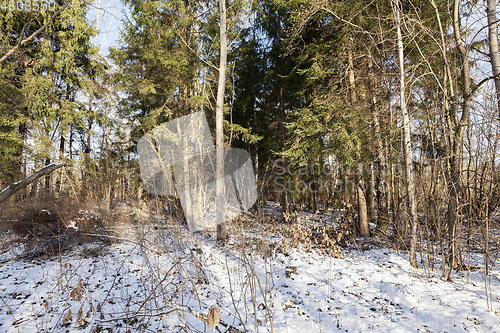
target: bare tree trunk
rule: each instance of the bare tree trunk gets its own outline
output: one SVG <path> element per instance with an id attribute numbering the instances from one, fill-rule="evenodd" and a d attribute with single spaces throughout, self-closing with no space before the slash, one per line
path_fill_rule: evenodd
<path id="1" fill-rule="evenodd" d="M 371 54 L 369 54 L 370 59 L 368 64 L 369 68 L 370 83 L 369 81 L 371 100 L 371 113 L 373 120 L 373 124 L 375 136 L 377 157 L 376 164 L 377 166 L 373 184 L 376 197 L 377 207 L 377 227 L 375 232 L 379 236 L 388 236 L 389 219 L 388 214 L 390 200 L 389 198 L 387 177 L 388 173 L 387 166 L 386 152 L 383 145 L 379 115 L 380 111 L 377 105 L 377 99 L 376 95 L 377 87 L 377 83 L 373 71 L 373 60 Z M 386 78 L 385 68 L 384 66 L 382 74 Z M 390 107 L 390 94 L 388 94 L 389 104 Z M 378 29 L 382 32 L 382 27 Z M 372 176 L 373 174 L 373 166 L 372 168 Z"/>
<path id="2" fill-rule="evenodd" d="M 487 0 L 487 6 L 486 13 L 487 11 L 488 29 L 489 30 L 488 37 L 489 51 L 490 61 L 492 69 L 493 75 L 500 75 L 500 58 L 498 44 L 498 26 L 496 14 L 496 0 Z M 500 78 L 494 78 L 497 101 L 498 112 L 500 113 Z"/>
<path id="3" fill-rule="evenodd" d="M 285 130 L 284 123 L 285 119 L 284 96 L 283 80 L 281 77 L 279 80 L 280 91 L 279 89 L 279 101 L 280 105 L 279 108 L 280 112 L 281 134 L 281 138 L 284 146 L 285 144 Z M 281 204 L 286 220 L 289 213 L 289 209 L 288 200 L 289 202 L 288 193 L 288 189 L 286 185 L 286 180 L 283 189 L 281 199 Z M 283 168 L 287 169 L 287 162 L 285 157 L 283 157 Z M 283 146 L 282 153 L 285 149 Z"/>
<path id="4" fill-rule="evenodd" d="M 70 125 L 70 129 L 69 146 L 69 159 L 72 160 L 73 158 L 73 149 L 72 151 L 73 143 L 73 137 L 74 139 L 73 133 L 74 135 L 73 127 L 74 126 Z"/>
<path id="5" fill-rule="evenodd" d="M 449 230 L 450 240 L 448 251 L 448 260 L 450 267 L 455 267 L 456 263 L 456 244 L 455 237 L 456 211 L 458 204 L 458 192 L 455 187 L 456 183 L 453 179 L 459 175 L 453 176 L 453 169 L 460 165 L 455 165 L 454 157 L 454 153 L 456 142 L 456 131 L 458 123 L 457 119 L 458 99 L 454 90 L 454 84 L 451 73 L 451 67 L 448 61 L 446 47 L 445 34 L 441 22 L 439 12 L 434 0 L 431 0 L 431 4 L 435 10 L 436 16 L 440 31 L 441 47 L 443 59 L 445 66 L 445 83 L 443 86 L 443 103 L 445 112 L 446 122 L 444 127 L 448 127 L 447 139 L 448 137 L 447 152 L 448 156 L 446 174 L 449 181 L 448 189 L 450 197 L 448 204 L 447 222 Z M 455 8 L 453 14 L 453 28 L 455 33 L 455 41 L 461 45 L 458 18 L 459 2 L 454 2 Z M 438 239 L 441 240 L 441 224 L 437 227 L 438 235 Z M 447 277 L 450 278 L 451 268 Z M 443 274 L 445 269 L 443 265 Z"/>
<path id="6" fill-rule="evenodd" d="M 380 121 L 379 120 L 378 111 L 376 108 L 376 101 L 373 95 L 372 105 L 373 109 L 372 112 L 374 123 L 375 135 L 377 142 L 377 165 L 378 163 L 377 173 L 375 179 L 376 184 L 377 206 L 377 226 L 376 233 L 380 236 L 388 236 L 389 219 L 388 214 L 389 205 L 388 200 L 389 195 L 387 185 L 387 165 L 381 135 Z"/>
<path id="7" fill-rule="evenodd" d="M 461 64 L 462 83 L 461 87 L 463 99 L 461 108 L 463 112 L 459 121 L 455 111 L 452 116 L 453 125 L 453 135 L 452 150 L 450 158 L 450 199 L 448 207 L 448 224 L 450 237 L 449 252 L 449 263 L 450 269 L 447 277 L 450 278 L 452 270 L 458 266 L 459 262 L 459 258 L 457 241 L 458 233 L 457 227 L 458 217 L 458 207 L 460 187 L 460 175 L 461 169 L 460 160 L 463 143 L 463 137 L 466 126 L 468 126 L 470 119 L 470 108 L 472 92 L 470 85 L 470 76 L 467 50 L 462 41 L 460 26 L 460 0 L 455 0 L 453 12 L 453 29 L 455 41 L 459 52 L 459 60 Z M 458 105 L 458 95 L 453 96 L 453 103 Z"/>
<path id="8" fill-rule="evenodd" d="M 402 41 L 400 15 L 399 0 L 393 0 L 393 9 L 396 22 L 396 27 L 400 76 L 400 105 L 402 117 L 404 137 L 404 145 L 403 143 L 405 162 L 405 170 L 408 204 L 408 213 L 411 226 L 410 259 L 410 264 L 415 267 L 417 267 L 416 256 L 417 229 L 416 208 L 415 191 L 413 173 L 413 151 L 411 141 L 411 128 L 409 114 L 406 106 L 405 93 L 405 81 L 403 43 Z"/>
<path id="9" fill-rule="evenodd" d="M 369 221 L 374 222 L 376 219 L 375 198 L 376 194 L 375 193 L 374 183 L 375 183 L 373 164 L 370 164 L 369 171 L 369 179 L 366 187 L 366 191 L 368 216 Z"/>
<path id="10" fill-rule="evenodd" d="M 368 222 L 367 209 L 365 193 L 364 182 L 361 177 L 357 183 L 358 210 L 359 222 L 360 233 L 364 236 L 370 236 L 370 231 Z"/>
<path id="11" fill-rule="evenodd" d="M 91 150 L 92 132 L 92 128 L 94 119 L 94 115 L 92 109 L 92 105 L 89 101 L 88 120 L 88 124 L 86 132 L 86 136 L 83 142 L 85 146 L 84 155 L 84 161 L 85 161 L 83 174 L 82 185 L 80 195 L 83 198 L 92 198 L 95 191 L 92 184 L 90 179 L 91 167 Z"/>
<path id="12" fill-rule="evenodd" d="M 350 99 L 351 103 L 354 103 L 357 99 L 355 85 L 355 78 L 354 71 L 353 67 L 354 67 L 353 63 L 352 54 L 352 47 L 353 39 L 354 38 L 350 37 L 348 49 L 348 77 L 349 83 Z"/>
<path id="13" fill-rule="evenodd" d="M 45 177 L 45 181 L 44 188 L 45 186 L 45 191 L 50 191 L 50 185 L 51 175 L 49 174 Z M 46 158 L 45 163 L 45 165 L 50 165 L 50 162 L 51 164 L 50 158 Z"/>
<path id="14" fill-rule="evenodd" d="M 223 130 L 223 112 L 226 74 L 227 60 L 226 20 L 226 5 L 225 0 L 219 0 L 220 12 L 220 59 L 218 85 L 216 108 L 216 145 L 217 157 L 216 190 L 217 227 L 217 240 L 226 240 L 228 236 L 227 233 L 227 229 L 224 223 L 225 214 L 224 199 L 224 153 Z"/>
<path id="15" fill-rule="evenodd" d="M 19 168 L 16 171 L 16 167 L 14 167 L 15 171 L 13 176 L 18 179 L 26 177 L 27 169 L 27 155 L 24 159 L 24 151 L 25 147 L 24 144 L 26 143 L 28 131 L 28 127 L 27 122 L 22 122 L 19 126 L 19 137 L 22 143 L 22 145 L 15 154 L 17 158 Z M 23 191 L 18 194 L 16 199 L 19 200 L 27 195 L 26 191 Z"/>
<path id="16" fill-rule="evenodd" d="M 62 161 L 64 160 L 65 140 L 65 134 L 61 131 L 60 145 L 59 148 L 59 160 Z M 56 186 L 55 191 L 58 193 L 59 197 L 61 193 L 63 189 L 62 183 L 63 185 L 63 176 L 64 176 L 62 171 L 60 171 L 56 181 Z"/>
<path id="17" fill-rule="evenodd" d="M 367 207 L 365 192 L 365 185 L 363 179 L 362 165 L 359 165 L 357 175 L 355 180 L 357 183 L 356 187 L 357 195 L 359 226 L 360 233 L 364 236 L 370 236 L 370 231 L 368 222 Z M 353 66 L 352 51 L 353 40 L 351 36 L 348 49 L 348 79 L 349 83 L 350 99 L 352 105 L 356 102 L 357 98 L 355 86 L 355 78 Z M 358 147 L 359 154 L 362 148 Z"/>

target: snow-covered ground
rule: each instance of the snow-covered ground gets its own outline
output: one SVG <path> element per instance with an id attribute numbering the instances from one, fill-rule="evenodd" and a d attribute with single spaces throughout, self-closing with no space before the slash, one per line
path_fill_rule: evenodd
<path id="1" fill-rule="evenodd" d="M 214 240 L 215 232 L 191 234 L 177 224 L 155 226 L 122 226 L 118 238 L 122 239 L 111 245 L 88 244 L 62 255 L 49 258 L 22 258 L 17 255 L 20 249 L 4 253 L 0 259 L 0 332 L 213 332 L 207 325 L 209 309 L 221 313 L 217 330 L 221 332 L 368 332 L 464 332 L 500 332 L 499 305 L 497 295 L 500 285 L 495 268 L 488 279 L 490 311 L 488 307 L 482 270 L 471 271 L 469 277 L 453 274 L 453 283 L 441 278 L 441 271 L 428 271 L 411 267 L 406 255 L 384 248 L 372 248 L 363 252 L 354 247 L 343 250 L 341 260 L 298 249 L 290 249 L 285 253 L 279 250 L 280 235 L 270 238 L 244 228 L 232 227 L 232 239 L 224 248 Z"/>

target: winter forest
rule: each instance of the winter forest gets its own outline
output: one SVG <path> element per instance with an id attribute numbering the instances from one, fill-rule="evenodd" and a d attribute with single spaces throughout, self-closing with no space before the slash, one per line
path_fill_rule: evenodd
<path id="1" fill-rule="evenodd" d="M 499 4 L 496 0 L 217 0 L 0 0 L 0 332 L 370 332 L 500 332 L 500 57 L 498 36 Z"/>

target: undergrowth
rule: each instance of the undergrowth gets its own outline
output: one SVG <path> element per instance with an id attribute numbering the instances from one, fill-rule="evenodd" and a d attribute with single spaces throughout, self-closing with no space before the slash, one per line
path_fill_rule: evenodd
<path id="1" fill-rule="evenodd" d="M 1 232 L 10 236 L 9 241 L 10 245 L 21 246 L 23 256 L 29 257 L 58 255 L 85 243 L 100 242 L 106 244 L 112 243 L 114 239 L 107 237 L 113 234 L 113 226 L 120 221 L 117 216 L 91 205 L 79 203 L 63 197 L 56 197 L 50 194 L 46 194 L 23 200 L 10 207 L 4 207 L 0 218 Z M 8 244 L 3 244 L 4 249 Z"/>

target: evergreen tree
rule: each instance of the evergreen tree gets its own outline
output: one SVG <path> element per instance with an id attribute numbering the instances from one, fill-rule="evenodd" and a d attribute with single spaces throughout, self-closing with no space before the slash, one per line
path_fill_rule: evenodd
<path id="1" fill-rule="evenodd" d="M 1 139 L 0 148 L 4 157 L 0 163 L 12 178 L 19 178 L 26 172 L 25 168 L 28 162 L 36 165 L 45 164 L 56 158 L 60 147 L 52 143 L 58 136 L 62 142 L 68 132 L 70 124 L 77 122 L 85 116 L 85 106 L 81 105 L 76 97 L 78 93 L 95 92 L 96 81 L 105 69 L 105 62 L 98 54 L 96 49 L 92 47 L 91 40 L 97 33 L 86 17 L 89 1 L 74 1 L 67 7 L 64 1 L 54 3 L 55 10 L 62 9 L 53 19 L 46 11 L 17 11 L 4 10 L 0 11 L 0 26 L 2 30 L 0 45 L 2 51 L 11 50 L 22 40 L 31 35 L 45 25 L 47 26 L 33 38 L 10 54 L 4 62 L 0 64 L 1 95 L 0 114 Z"/>

